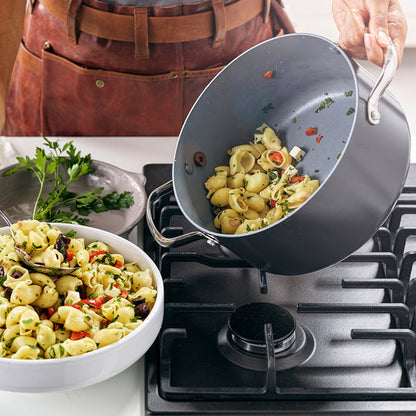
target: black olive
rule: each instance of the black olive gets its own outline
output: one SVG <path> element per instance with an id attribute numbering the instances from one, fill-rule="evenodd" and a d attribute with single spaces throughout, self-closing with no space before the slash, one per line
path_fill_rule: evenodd
<path id="1" fill-rule="evenodd" d="M 10 297 L 12 293 L 12 289 L 10 287 L 6 287 L 4 291 L 4 294 L 3 294 L 5 298 L 10 299 Z"/>
<path id="2" fill-rule="evenodd" d="M 135 306 L 137 306 L 137 305 L 145 303 L 145 298 L 138 297 L 138 298 L 133 299 L 133 301 L 132 301 Z"/>
<path id="3" fill-rule="evenodd" d="M 15 270 L 11 273 L 11 277 L 13 278 L 17 278 L 16 279 L 21 277 L 24 274 L 21 271 Z"/>
<path id="4" fill-rule="evenodd" d="M 67 258 L 67 253 L 70 241 L 71 241 L 71 238 L 62 233 L 58 235 L 58 237 L 54 246 L 54 248 L 60 252 L 64 257 L 64 260 L 68 259 Z"/>
<path id="5" fill-rule="evenodd" d="M 201 166 L 205 166 L 206 164 L 206 156 L 201 152 L 196 152 L 194 155 L 194 161 L 196 165 Z"/>
<path id="6" fill-rule="evenodd" d="M 136 316 L 143 319 L 147 317 L 149 315 L 150 311 L 149 307 L 146 304 L 142 303 L 136 306 L 135 307 L 135 316 Z"/>

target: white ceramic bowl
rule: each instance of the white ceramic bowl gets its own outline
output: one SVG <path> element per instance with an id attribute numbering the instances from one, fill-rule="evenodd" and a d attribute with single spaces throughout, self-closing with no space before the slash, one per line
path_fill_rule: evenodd
<path id="1" fill-rule="evenodd" d="M 97 350 L 81 355 L 56 359 L 34 360 L 18 360 L 7 358 L 0 358 L 0 390 L 19 392 L 48 392 L 77 389 L 103 381 L 121 372 L 131 365 L 144 355 L 156 338 L 160 330 L 163 318 L 164 302 L 163 280 L 157 267 L 146 253 L 130 241 L 106 231 L 84 226 L 69 224 L 51 224 L 64 231 L 75 230 L 78 237 L 83 237 L 87 243 L 97 240 L 107 243 L 113 253 L 121 253 L 128 262 L 137 262 L 141 268 L 149 268 L 152 272 L 155 286 L 158 292 L 154 307 L 142 324 L 131 333 L 117 342 Z M 0 228 L 0 234 L 9 234 L 8 228 Z"/>

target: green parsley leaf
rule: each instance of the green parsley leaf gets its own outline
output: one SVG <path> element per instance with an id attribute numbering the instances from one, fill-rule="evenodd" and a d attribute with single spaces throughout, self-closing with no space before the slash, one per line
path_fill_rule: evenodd
<path id="1" fill-rule="evenodd" d="M 57 141 L 51 141 L 43 136 L 45 149 L 37 147 L 35 151 L 35 155 L 32 160 L 28 156 L 16 158 L 19 163 L 16 167 L 7 171 L 4 176 L 10 175 L 21 169 L 25 169 L 33 172 L 39 181 L 40 187 L 35 203 L 32 217 L 36 220 L 51 222 L 57 222 L 81 224 L 85 224 L 89 221 L 87 217 L 90 212 L 101 212 L 131 207 L 134 203 L 132 192 L 126 191 L 120 194 L 114 191 L 102 196 L 103 188 L 96 188 L 82 195 L 68 190 L 70 184 L 78 180 L 83 176 L 94 171 L 91 165 L 92 161 L 90 153 L 84 156 L 75 147 L 72 140 L 62 145 Z M 44 196 L 44 187 L 46 182 L 52 182 L 53 189 Z"/>

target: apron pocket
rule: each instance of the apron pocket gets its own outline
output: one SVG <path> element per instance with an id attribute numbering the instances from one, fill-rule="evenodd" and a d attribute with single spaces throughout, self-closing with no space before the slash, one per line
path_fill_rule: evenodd
<path id="1" fill-rule="evenodd" d="M 6 119 L 3 135 L 10 136 L 37 136 L 42 134 L 46 136 L 178 136 L 183 122 L 199 95 L 211 80 L 225 66 L 189 71 L 178 71 L 157 75 L 138 75 L 113 71 L 91 69 L 78 65 L 67 59 L 46 50 L 42 50 L 42 59 L 30 52 L 21 44 L 15 66 L 7 100 Z"/>
<path id="2" fill-rule="evenodd" d="M 21 43 L 17 56 L 12 75 L 6 103 L 6 116 L 5 125 L 2 134 L 5 136 L 38 136 L 41 134 L 40 123 L 40 115 L 39 111 L 41 91 L 41 81 L 42 63 L 41 59 L 30 52 Z"/>
<path id="3" fill-rule="evenodd" d="M 183 77 L 174 72 L 160 75 L 138 75 L 85 68 L 52 53 L 48 51 L 43 51 L 42 91 L 41 102 L 41 124 L 42 134 L 54 136 L 164 136 L 177 135 L 182 124 L 183 92 Z"/>

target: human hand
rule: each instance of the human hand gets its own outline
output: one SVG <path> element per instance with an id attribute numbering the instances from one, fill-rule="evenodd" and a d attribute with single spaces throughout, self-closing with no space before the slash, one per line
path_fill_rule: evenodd
<path id="1" fill-rule="evenodd" d="M 376 64 L 382 67 L 384 59 L 384 49 L 389 45 L 389 38 L 391 38 L 397 52 L 399 65 L 403 54 L 404 45 L 407 34 L 407 23 L 405 17 L 401 8 L 399 0 L 333 0 L 332 5 L 332 10 L 335 22 L 339 31 L 339 44 L 351 57 L 359 59 L 367 59 Z"/>

